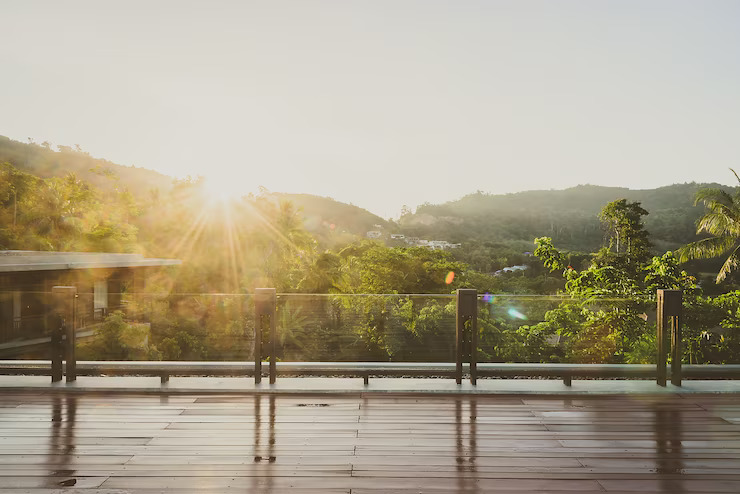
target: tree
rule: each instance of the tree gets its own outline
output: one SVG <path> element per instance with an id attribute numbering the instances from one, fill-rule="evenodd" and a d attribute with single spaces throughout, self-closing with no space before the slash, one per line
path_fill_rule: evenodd
<path id="1" fill-rule="evenodd" d="M 27 223 L 27 234 L 35 244 L 31 246 L 42 250 L 85 250 L 80 246 L 82 236 L 91 224 L 90 215 L 96 207 L 95 191 L 86 183 L 78 179 L 75 174 L 70 173 L 63 178 L 54 177 L 43 181 L 35 190 L 33 196 L 24 201 L 24 218 Z"/>
<path id="2" fill-rule="evenodd" d="M 0 228 L 0 248 L 18 248 L 13 244 L 19 232 L 15 231 L 18 224 L 19 213 L 24 212 L 17 206 L 26 202 L 26 197 L 31 195 L 37 184 L 40 180 L 33 176 L 22 171 L 18 170 L 9 163 L 0 163 L 0 224 L 4 226 Z M 8 241 L 3 241 L 3 237 L 7 237 Z M 3 234 L 3 229 L 7 232 Z"/>
<path id="3" fill-rule="evenodd" d="M 397 247 L 388 248 L 376 242 L 364 241 L 348 246 L 339 252 L 342 264 L 338 271 L 340 277 L 336 284 L 338 291 L 344 293 L 367 294 L 416 293 L 448 293 L 458 287 L 459 274 L 467 270 L 467 266 L 460 262 L 455 261 L 449 252 L 418 247 L 405 248 Z M 449 272 L 454 272 L 456 277 L 452 284 L 447 284 L 445 279 Z"/>
<path id="4" fill-rule="evenodd" d="M 550 237 L 535 238 L 536 247 L 535 253 L 551 271 L 561 271 L 566 281 L 565 291 L 572 299 L 545 314 L 545 321 L 531 327 L 524 327 L 521 331 L 526 334 L 533 332 L 548 334 L 557 333 L 565 337 L 566 359 L 579 362 L 629 361 L 633 345 L 646 333 L 647 327 L 643 317 L 649 297 L 644 290 L 646 281 L 643 272 L 649 259 L 650 242 L 641 218 L 649 213 L 636 202 L 630 203 L 622 199 L 607 204 L 600 212 L 599 219 L 606 228 L 609 236 L 609 245 L 593 255 L 591 265 L 586 269 L 578 270 L 566 263 L 566 255 L 555 248 Z M 669 258 L 653 260 L 654 268 L 648 272 L 648 282 L 659 282 L 673 273 L 669 268 Z"/>
<path id="5" fill-rule="evenodd" d="M 698 191 L 695 198 L 695 205 L 701 202 L 709 209 L 697 222 L 697 234 L 706 233 L 712 236 L 691 243 L 679 249 L 680 262 L 684 262 L 693 259 L 704 259 L 718 257 L 730 253 L 717 274 L 716 283 L 722 282 L 740 263 L 740 188 L 731 194 L 722 189 L 714 188 L 706 188 Z M 731 170 L 740 184 L 740 178 L 735 171 Z"/>
<path id="6" fill-rule="evenodd" d="M 251 203 L 258 220 L 253 233 L 261 258 L 266 283 L 281 292 L 288 292 L 295 291 L 303 277 L 302 273 L 305 267 L 310 264 L 316 250 L 316 241 L 305 229 L 301 212 L 291 201 L 281 200 L 277 203 L 268 196 L 259 197 Z"/>
<path id="7" fill-rule="evenodd" d="M 650 245 L 648 232 L 643 227 L 642 217 L 650 213 L 641 207 L 639 202 L 629 202 L 625 199 L 620 199 L 609 203 L 603 207 L 598 217 L 606 229 L 609 236 L 609 242 L 608 247 L 600 252 L 600 256 L 603 260 L 602 264 L 620 264 L 633 274 L 637 272 L 639 267 L 650 259 Z M 616 254 L 616 258 L 612 257 L 611 253 Z M 600 263 L 597 255 L 596 263 Z"/>
<path id="8" fill-rule="evenodd" d="M 115 311 L 107 316 L 104 322 L 96 328 L 93 339 L 80 344 L 78 350 L 80 358 L 89 359 L 112 360 L 135 360 L 158 359 L 161 355 L 157 349 L 149 344 L 150 331 L 148 325 L 128 322 L 121 311 Z"/>
<path id="9" fill-rule="evenodd" d="M 318 256 L 311 265 L 306 268 L 304 277 L 298 285 L 298 291 L 305 293 L 327 293 L 337 290 L 336 283 L 339 277 L 339 272 L 341 265 L 341 260 L 338 255 L 330 251 L 326 251 Z"/>

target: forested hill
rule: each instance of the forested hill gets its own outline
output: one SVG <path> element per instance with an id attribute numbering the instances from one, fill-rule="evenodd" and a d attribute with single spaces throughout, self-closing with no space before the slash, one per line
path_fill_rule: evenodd
<path id="1" fill-rule="evenodd" d="M 275 197 L 290 201 L 298 207 L 302 209 L 306 228 L 313 232 L 320 232 L 328 229 L 334 231 L 338 234 L 345 233 L 364 236 L 367 231 L 378 229 L 378 225 L 385 230 L 394 229 L 395 225 L 364 209 L 354 205 L 340 202 L 330 198 L 317 196 L 309 194 L 298 194 L 274 193 Z"/>
<path id="2" fill-rule="evenodd" d="M 131 166 L 123 166 L 104 159 L 94 158 L 79 148 L 67 146 L 57 146 L 55 151 L 48 142 L 39 143 L 16 141 L 0 135 L 0 164 L 7 162 L 17 169 L 40 178 L 63 177 L 70 173 L 104 191 L 114 182 L 124 186 L 135 196 L 146 198 L 153 189 L 164 192 L 172 188 L 173 178 L 150 169 Z M 328 198 L 305 194 L 268 193 L 278 201 L 284 199 L 291 201 L 296 207 L 301 208 L 305 221 L 306 229 L 315 235 L 326 245 L 351 241 L 356 234 L 364 236 L 367 231 L 376 229 L 378 224 L 385 230 L 392 229 L 394 225 L 365 209 Z M 245 195 L 250 191 L 245 189 Z M 112 183 L 111 177 L 116 178 Z M 253 188 L 260 184 L 254 184 Z"/>
<path id="3" fill-rule="evenodd" d="M 0 163 L 8 162 L 16 168 L 32 175 L 43 178 L 60 177 L 73 173 L 79 178 L 99 188 L 105 188 L 109 186 L 111 173 L 135 195 L 143 195 L 154 189 L 166 190 L 172 185 L 173 178 L 150 169 L 120 165 L 104 159 L 95 158 L 77 147 L 65 146 L 56 146 L 58 150 L 54 150 L 48 142 L 39 144 L 32 142 L 27 143 L 16 141 L 4 136 L 0 136 Z"/>
<path id="4" fill-rule="evenodd" d="M 409 236 L 458 242 L 482 241 L 515 242 L 520 251 L 536 237 L 549 235 L 560 248 L 582 251 L 593 251 L 603 244 L 603 232 L 596 216 L 606 203 L 619 198 L 640 202 L 650 214 L 645 218 L 645 224 L 657 251 L 673 249 L 695 239 L 695 222 L 704 210 L 703 205 L 693 206 L 695 192 L 704 187 L 728 187 L 717 184 L 688 183 L 643 190 L 632 190 L 624 188 L 583 185 L 563 190 L 531 191 L 510 194 L 496 195 L 479 192 L 468 195 L 458 200 L 439 205 L 425 204 L 418 207 L 415 213 L 402 216 L 400 223 L 402 232 Z M 115 183 L 125 186 L 134 196 L 145 197 L 154 189 L 164 192 L 172 188 L 173 178 L 149 169 L 120 165 L 104 159 L 95 158 L 77 147 L 58 146 L 56 151 L 47 143 L 19 142 L 0 135 L 0 163 L 8 162 L 16 168 L 41 178 L 62 177 L 70 173 L 100 189 L 105 189 Z M 397 231 L 397 226 L 364 209 L 328 198 L 304 194 L 274 194 L 275 200 L 287 199 L 303 210 L 306 228 L 326 245 L 340 244 L 379 227 L 386 232 Z"/>
<path id="5" fill-rule="evenodd" d="M 694 195 L 701 188 L 710 187 L 731 188 L 717 184 L 686 183 L 667 186 L 655 189 L 633 190 L 624 188 L 583 185 L 563 190 L 531 191 L 500 195 L 487 194 L 480 192 L 468 195 L 458 200 L 439 205 L 426 204 L 418 207 L 416 213 L 401 217 L 402 230 L 408 235 L 439 238 L 454 242 L 463 242 L 472 240 L 501 242 L 524 240 L 529 241 L 538 236 L 551 236 L 556 244 L 568 249 L 586 251 L 597 249 L 603 242 L 603 233 L 596 215 L 607 202 L 622 198 L 632 201 L 639 201 L 649 214 L 645 219 L 645 225 L 657 250 L 673 249 L 695 239 L 695 222 L 704 210 L 703 205 L 694 206 Z"/>

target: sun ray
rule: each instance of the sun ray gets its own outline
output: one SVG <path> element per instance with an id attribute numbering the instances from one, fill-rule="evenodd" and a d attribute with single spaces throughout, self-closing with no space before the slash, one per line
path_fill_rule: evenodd
<path id="1" fill-rule="evenodd" d="M 234 236 L 234 231 L 231 205 L 228 203 L 223 203 L 222 207 L 224 215 L 224 220 L 222 225 L 224 237 L 225 237 L 228 250 L 228 255 L 227 259 L 228 265 L 228 270 L 231 284 L 229 289 L 235 292 L 239 290 L 238 273 L 236 263 L 236 252 Z"/>
<path id="2" fill-rule="evenodd" d="M 275 235 L 278 240 L 281 241 L 296 253 L 300 253 L 300 248 L 296 245 L 287 237 L 281 232 L 266 218 L 264 216 L 261 211 L 252 204 L 248 204 L 248 206 L 252 211 L 259 222 Z"/>
<path id="3" fill-rule="evenodd" d="M 188 229 L 182 237 L 173 241 L 170 247 L 173 256 L 178 256 L 185 243 L 189 242 L 192 236 L 198 231 L 202 230 L 208 214 L 207 210 L 203 209 L 191 224 Z"/>
<path id="4" fill-rule="evenodd" d="M 187 240 L 183 238 L 182 246 L 185 247 L 178 256 L 184 259 L 190 259 L 195 246 L 200 238 L 207 225 L 206 215 L 199 215 L 200 221 L 196 222 L 191 234 Z"/>

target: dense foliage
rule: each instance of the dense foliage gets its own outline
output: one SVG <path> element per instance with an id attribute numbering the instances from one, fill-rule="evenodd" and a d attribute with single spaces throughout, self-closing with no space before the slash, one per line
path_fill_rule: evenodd
<path id="1" fill-rule="evenodd" d="M 718 284 L 725 279 L 730 272 L 737 268 L 740 263 L 740 189 L 731 194 L 724 190 L 716 188 L 708 188 L 697 192 L 695 203 L 703 202 L 709 211 L 702 216 L 697 223 L 697 232 L 709 234 L 711 236 L 691 243 L 681 249 L 681 259 L 685 261 L 690 259 L 703 258 L 712 258 L 730 253 L 719 270 L 716 280 Z M 740 184 L 740 177 L 732 170 L 735 177 Z"/>

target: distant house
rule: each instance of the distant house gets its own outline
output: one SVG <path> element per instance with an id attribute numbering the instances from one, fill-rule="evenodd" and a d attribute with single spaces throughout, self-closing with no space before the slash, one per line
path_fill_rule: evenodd
<path id="1" fill-rule="evenodd" d="M 366 234 L 367 238 L 371 238 L 376 239 L 381 237 L 382 235 L 383 234 L 379 231 L 373 230 L 375 231 L 368 231 Z"/>
<path id="2" fill-rule="evenodd" d="M 529 266 L 525 265 L 513 265 L 515 266 L 505 267 L 501 270 L 497 270 L 494 274 L 495 275 L 500 275 L 504 273 L 508 273 L 527 270 Z"/>
<path id="3" fill-rule="evenodd" d="M 446 241 L 436 240 L 425 241 L 427 242 L 425 246 L 433 250 L 447 250 L 461 247 L 461 243 L 450 243 Z"/>
<path id="4" fill-rule="evenodd" d="M 61 285 L 77 287 L 77 326 L 81 327 L 91 322 L 102 319 L 107 312 L 121 307 L 121 292 L 142 285 L 148 270 L 166 266 L 179 265 L 181 261 L 173 259 L 150 259 L 137 254 L 19 251 L 0 251 L 0 344 L 11 340 L 35 338 L 45 334 L 49 329 L 49 317 L 50 293 L 53 286 Z"/>
<path id="5" fill-rule="evenodd" d="M 391 239 L 396 240 L 403 240 L 405 239 L 405 235 L 401 234 L 391 234 L 390 237 Z"/>

